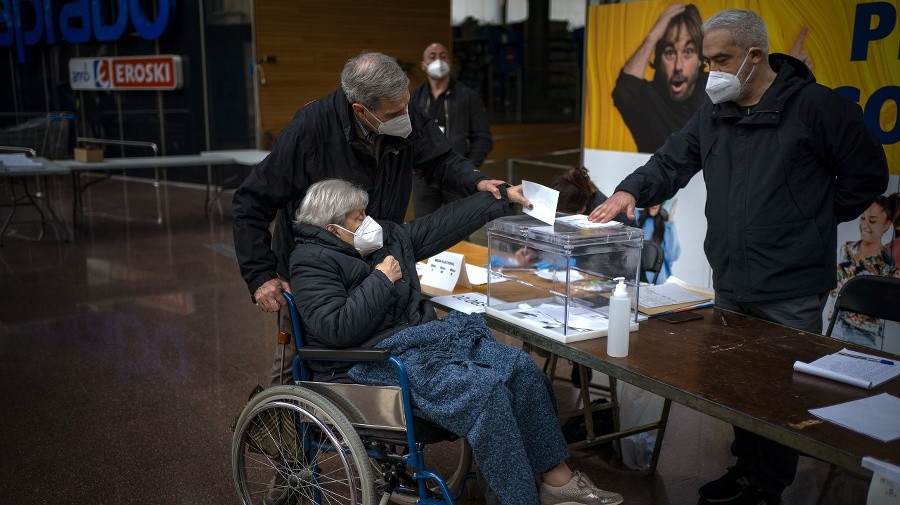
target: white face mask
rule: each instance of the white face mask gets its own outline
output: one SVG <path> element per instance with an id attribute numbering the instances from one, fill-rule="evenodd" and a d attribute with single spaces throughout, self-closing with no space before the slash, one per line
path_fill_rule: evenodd
<path id="1" fill-rule="evenodd" d="M 749 51 L 735 75 L 726 72 L 716 71 L 710 71 L 706 87 L 706 91 L 712 102 L 715 104 L 737 99 L 739 96 L 743 85 L 740 81 L 737 76 L 741 71 L 746 63 L 749 56 Z M 747 82 L 755 69 L 755 65 L 743 82 Z"/>
<path id="2" fill-rule="evenodd" d="M 450 66 L 446 61 L 440 60 L 435 60 L 430 63 L 427 67 L 426 72 L 429 76 L 435 79 L 441 79 L 445 77 L 449 74 L 450 70 Z"/>
<path id="3" fill-rule="evenodd" d="M 412 128 L 407 106 L 407 113 L 384 122 L 381 122 L 373 113 L 363 106 L 364 109 L 370 113 L 379 123 L 377 130 L 380 134 L 395 136 L 405 138 L 412 132 Z M 369 123 L 370 126 L 374 126 Z"/>
<path id="4" fill-rule="evenodd" d="M 354 235 L 354 246 L 361 256 L 364 257 L 373 252 L 379 249 L 383 246 L 383 229 L 376 221 L 369 216 L 366 216 L 355 233 L 339 225 L 334 224 L 345 231 Z"/>

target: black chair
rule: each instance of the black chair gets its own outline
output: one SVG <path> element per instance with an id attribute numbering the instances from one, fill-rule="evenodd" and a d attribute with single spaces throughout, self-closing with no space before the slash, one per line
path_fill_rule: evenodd
<path id="1" fill-rule="evenodd" d="M 825 336 L 831 336 L 839 312 L 844 311 L 854 312 L 881 319 L 900 321 L 900 279 L 873 275 L 861 275 L 848 280 L 838 293 Z"/>
<path id="2" fill-rule="evenodd" d="M 650 240 L 644 240 L 641 258 L 641 269 L 643 280 L 655 285 L 664 261 L 664 251 L 660 245 Z M 653 274 L 651 281 L 650 274 Z"/>

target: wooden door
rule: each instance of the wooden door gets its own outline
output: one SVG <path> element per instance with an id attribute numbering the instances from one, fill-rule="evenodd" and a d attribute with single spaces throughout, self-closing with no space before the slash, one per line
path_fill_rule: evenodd
<path id="1" fill-rule="evenodd" d="M 415 0 L 393 0 L 389 2 L 363 2 L 348 0 L 255 0 L 255 30 L 258 68 L 257 77 L 260 123 L 259 142 L 260 148 L 269 149 L 280 131 L 302 105 L 334 91 L 340 85 L 340 73 L 346 61 L 363 50 L 378 51 L 396 57 L 403 67 L 408 67 L 412 88 L 426 80 L 420 66 L 424 48 L 432 42 L 439 42 L 450 48 L 452 43 L 450 0 L 427 1 Z"/>

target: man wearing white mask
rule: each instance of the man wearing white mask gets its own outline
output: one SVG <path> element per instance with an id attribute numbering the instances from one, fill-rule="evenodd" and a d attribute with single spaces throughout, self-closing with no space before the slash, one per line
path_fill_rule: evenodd
<path id="1" fill-rule="evenodd" d="M 290 287 L 287 282 L 289 257 L 294 242 L 289 218 L 275 217 L 280 211 L 290 216 L 310 185 L 325 178 L 341 178 L 365 188 L 370 196 L 367 214 L 378 219 L 402 223 L 408 206 L 412 179 L 417 175 L 425 177 L 449 191 L 464 195 L 486 190 L 500 198 L 497 186 L 504 183 L 481 174 L 470 161 L 453 152 L 450 143 L 438 128 L 413 105 L 409 104 L 409 79 L 393 57 L 374 52 L 364 52 L 348 60 L 341 75 L 341 85 L 336 91 L 302 107 L 280 133 L 271 152 L 251 173 L 235 192 L 233 203 L 233 227 L 236 254 L 243 278 L 247 283 L 254 303 L 264 312 L 277 312 L 286 303 L 280 292 Z M 512 189 L 509 196 L 511 201 L 531 205 L 517 189 Z M 276 219 L 274 233 L 269 233 L 269 224 Z M 279 382 L 281 375 L 277 369 L 272 382 Z"/>
<path id="2" fill-rule="evenodd" d="M 766 24 L 755 12 L 733 9 L 715 14 L 704 23 L 703 54 L 711 69 L 706 89 L 711 100 L 702 106 L 681 130 L 671 136 L 649 161 L 621 182 L 613 195 L 590 214 L 589 220 L 604 223 L 623 210 L 632 218 L 635 207 L 647 207 L 668 200 L 702 170 L 707 193 L 706 212 L 708 227 L 704 248 L 712 269 L 716 306 L 820 334 L 823 308 L 827 293 L 836 286 L 837 224 L 857 218 L 888 186 L 887 160 L 879 139 L 865 126 L 861 107 L 818 83 L 806 63 L 784 54 L 769 54 Z M 759 505 L 779 505 L 782 491 L 793 482 L 798 460 L 797 451 L 736 427 L 732 452 L 738 460 L 726 475 L 698 489 L 705 502 Z"/>
<path id="3" fill-rule="evenodd" d="M 363 52 L 347 61 L 341 74 L 341 84 L 336 91 L 301 107 L 279 135 L 270 154 L 251 172 L 234 194 L 232 215 L 235 250 L 241 272 L 251 294 L 251 299 L 263 312 L 278 313 L 286 303 L 281 291 L 289 289 L 289 263 L 294 241 L 290 218 L 312 184 L 325 179 L 340 178 L 364 188 L 370 197 L 366 214 L 380 220 L 402 223 L 408 208 L 412 179 L 423 176 L 449 191 L 463 196 L 486 190 L 500 200 L 503 181 L 493 180 L 478 171 L 470 161 L 452 151 L 451 144 L 434 123 L 409 102 L 409 78 L 394 58 L 377 52 Z M 284 383 L 290 377 L 294 346 L 286 345 L 284 359 L 276 352 L 271 381 L 274 385 Z M 282 505 L 284 495 L 276 479 L 266 505 Z M 518 187 L 508 189 L 508 200 L 530 206 Z M 289 332 L 290 320 L 282 313 L 278 324 Z M 274 231 L 270 233 L 269 226 L 275 220 Z"/>
<path id="4" fill-rule="evenodd" d="M 453 146 L 453 150 L 471 161 L 476 167 L 480 167 L 492 149 L 493 145 L 489 122 L 482 100 L 476 92 L 455 79 L 451 75 L 450 55 L 446 47 L 438 43 L 432 43 L 424 49 L 421 67 L 427 78 L 426 82 L 411 92 L 410 102 L 416 105 L 431 119 Z M 440 182 L 425 175 L 413 178 L 413 208 L 415 216 L 419 217 L 431 213 L 442 205 L 457 199 L 458 195 L 441 186 Z"/>

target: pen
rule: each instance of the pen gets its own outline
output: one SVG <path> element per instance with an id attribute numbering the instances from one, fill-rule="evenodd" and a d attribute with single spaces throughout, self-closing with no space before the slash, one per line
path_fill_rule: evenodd
<path id="1" fill-rule="evenodd" d="M 724 312 L 720 312 L 720 317 L 723 324 L 723 326 L 725 326 L 727 327 L 728 325 Z"/>
<path id="2" fill-rule="evenodd" d="M 861 356 L 842 352 L 838 352 L 839 355 L 841 355 L 864 360 L 870 361 L 887 365 L 894 365 L 894 362 L 886 359 L 869 357 L 867 356 Z"/>

